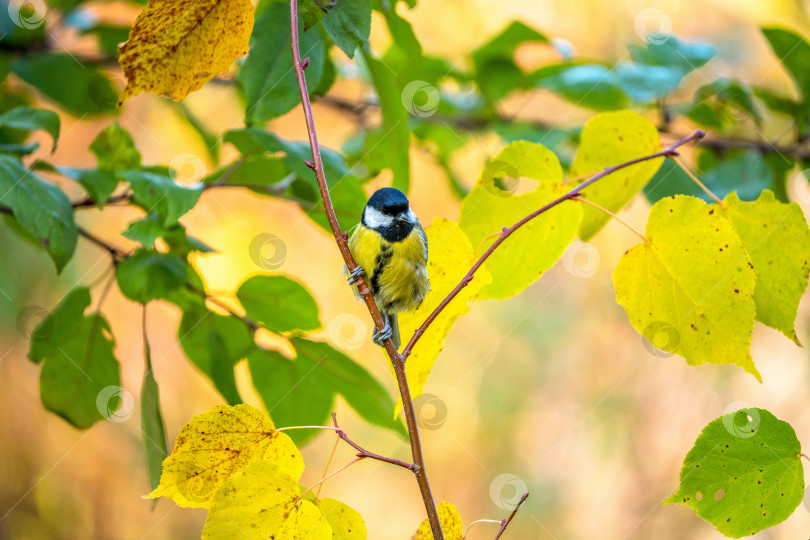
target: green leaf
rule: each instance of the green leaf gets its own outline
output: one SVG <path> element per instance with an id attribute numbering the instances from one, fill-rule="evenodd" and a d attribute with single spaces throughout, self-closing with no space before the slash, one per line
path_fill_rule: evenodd
<path id="1" fill-rule="evenodd" d="M 380 105 L 382 117 L 382 122 L 379 131 L 380 136 L 376 141 L 374 146 L 368 149 L 366 158 L 373 161 L 386 163 L 393 174 L 393 187 L 407 193 L 410 182 L 410 166 L 409 159 L 410 131 L 408 125 L 408 111 L 402 104 L 401 91 L 397 85 L 395 77 L 383 63 L 374 57 L 364 49 L 363 56 L 369 71 Z"/>
<path id="2" fill-rule="evenodd" d="M 291 338 L 291 342 L 296 351 L 298 359 L 305 358 L 311 362 L 319 365 L 324 377 L 331 382 L 331 387 L 343 396 L 352 408 L 363 418 L 373 424 L 396 431 L 401 434 L 406 434 L 402 424 L 394 419 L 394 404 L 384 387 L 361 366 L 340 352 L 325 343 L 311 341 L 300 338 Z"/>
<path id="3" fill-rule="evenodd" d="M 274 332 L 288 332 L 294 330 L 313 330 L 320 327 L 317 304 L 307 289 L 299 283 L 283 276 L 255 275 L 242 283 L 236 293 L 239 300 L 246 312 L 247 316 L 259 322 L 267 329 Z"/>
<path id="4" fill-rule="evenodd" d="M 44 362 L 40 379 L 40 395 L 45 408 L 57 414 L 79 429 L 86 429 L 99 420 L 110 417 L 122 402 L 119 396 L 120 392 L 119 365 L 113 353 L 114 345 L 106 319 L 98 312 L 86 317 L 84 312 L 91 302 L 89 288 L 76 288 L 69 292 L 45 319 L 35 328 L 28 357 L 34 363 Z"/>
<path id="5" fill-rule="evenodd" d="M 8 155 L 0 155 L 0 203 L 11 208 L 16 219 L 39 240 L 54 261 L 59 273 L 72 257 L 76 247 L 78 234 L 70 201 L 58 187 L 45 182 L 23 166 L 19 161 Z"/>
<path id="6" fill-rule="evenodd" d="M 800 346 L 794 327 L 800 301 L 806 289 L 810 272 L 810 229 L 798 204 L 794 202 L 789 204 L 778 202 L 772 191 L 764 190 L 757 201 L 751 202 L 741 201 L 735 193 L 729 194 L 724 201 L 725 206 L 716 208 L 728 218 L 743 244 L 750 258 L 757 276 L 754 298 L 756 306 L 756 319 L 780 331 Z"/>
<path id="7" fill-rule="evenodd" d="M 674 36 L 670 36 L 662 42 L 653 39 L 646 47 L 630 45 L 629 50 L 631 58 L 636 62 L 649 65 L 673 67 L 679 69 L 683 75 L 701 67 L 715 56 L 715 48 L 707 43 L 698 41 L 689 43 L 680 40 Z"/>
<path id="8" fill-rule="evenodd" d="M 543 68 L 536 73 L 537 85 L 553 92 L 578 106 L 598 110 L 606 110 L 619 109 L 627 105 L 628 99 L 622 87 L 621 81 L 616 72 L 602 65 L 596 64 L 576 64 L 570 65 L 562 64 Z"/>
<path id="9" fill-rule="evenodd" d="M 650 211 L 645 233 L 646 241 L 633 247 L 622 256 L 613 273 L 613 281 L 618 303 L 624 307 L 634 328 L 656 348 L 684 357 L 691 366 L 709 363 L 738 365 L 762 381 L 751 358 L 750 345 L 755 315 L 754 295 L 756 274 L 743 244 L 731 225 L 717 209 L 694 197 L 676 196 L 658 201 Z"/>
<path id="10" fill-rule="evenodd" d="M 761 30 L 775 54 L 793 80 L 802 98 L 803 103 L 810 103 L 810 44 L 799 35 L 787 29 L 774 27 L 763 27 Z"/>
<path id="11" fill-rule="evenodd" d="M 274 350 L 254 350 L 248 357 L 248 363 L 253 383 L 274 423 L 278 427 L 309 425 L 322 425 L 333 409 L 335 391 L 333 381 L 319 363 L 306 356 L 301 356 L 291 361 Z M 292 430 L 287 433 L 299 447 L 317 434 L 319 430 Z"/>
<path id="12" fill-rule="evenodd" d="M 184 285 L 187 274 L 187 262 L 182 258 L 176 255 L 167 253 L 160 253 L 146 249 L 139 249 L 132 255 L 124 259 L 118 266 L 116 272 L 116 277 L 119 288 L 124 296 L 134 301 L 145 304 L 151 300 L 165 298 L 174 290 Z"/>
<path id="13" fill-rule="evenodd" d="M 391 6 L 382 6 L 383 11 L 392 41 L 392 45 L 402 50 L 412 58 L 422 56 L 422 48 L 409 21 L 400 16 L 396 10 L 396 3 Z"/>
<path id="14" fill-rule="evenodd" d="M 111 172 L 117 172 L 129 169 L 139 169 L 141 165 L 141 157 L 134 145 L 134 141 L 129 133 L 116 122 L 109 125 L 94 139 L 89 148 L 96 157 L 99 168 Z"/>
<path id="15" fill-rule="evenodd" d="M 202 192 L 202 185 L 187 187 L 176 184 L 170 177 L 143 171 L 127 170 L 120 174 L 129 182 L 134 194 L 134 202 L 148 213 L 155 212 L 161 216 L 163 225 L 167 227 L 177 222 L 179 218 L 195 206 Z"/>
<path id="16" fill-rule="evenodd" d="M 118 44 L 128 41 L 130 30 L 130 26 L 115 26 L 104 24 L 100 24 L 82 31 L 82 35 L 95 35 L 98 45 L 99 50 L 112 58 L 118 58 Z"/>
<path id="17" fill-rule="evenodd" d="M 244 89 L 247 100 L 245 123 L 249 125 L 262 123 L 286 113 L 299 104 L 300 96 L 293 67 L 290 38 L 290 26 L 289 5 L 284 3 L 272 3 L 256 19 L 250 41 L 250 53 L 241 68 L 237 78 Z M 318 29 L 299 35 L 301 58 L 310 57 L 309 65 L 305 71 L 305 76 L 308 88 L 314 89 L 322 75 L 324 55 L 323 32 Z"/>
<path id="18" fill-rule="evenodd" d="M 762 157 L 761 153 L 752 150 L 728 154 L 714 166 L 705 170 L 702 176 L 702 181 L 707 188 L 720 198 L 724 198 L 729 194 L 736 191 L 740 198 L 747 201 L 756 200 L 762 191 L 771 187 L 774 181 L 774 174 Z M 712 200 L 704 191 L 699 196 L 708 202 Z"/>
<path id="19" fill-rule="evenodd" d="M 562 170 L 555 155 L 545 147 L 530 142 L 520 141 L 508 145 L 488 163 L 471 192 L 462 200 L 460 226 L 469 238 L 474 250 L 480 247 L 481 253 L 496 240 L 492 235 L 513 224 L 564 193 L 562 183 Z M 540 217 L 530 221 L 519 229 L 487 259 L 486 265 L 492 276 L 492 282 L 483 288 L 480 294 L 481 298 L 507 298 L 520 292 L 536 280 L 547 270 L 552 267 L 575 237 L 582 218 L 582 210 L 579 204 L 563 204 L 551 209 Z M 514 194 L 535 182 L 540 184 L 531 192 L 519 195 Z"/>
<path id="20" fill-rule="evenodd" d="M 637 63 L 621 62 L 614 66 L 614 70 L 618 76 L 619 84 L 628 97 L 640 103 L 650 103 L 658 101 L 676 88 L 681 83 L 682 73 L 678 69 L 665 66 L 653 66 Z"/>
<path id="21" fill-rule="evenodd" d="M 734 538 L 749 536 L 786 520 L 801 502 L 804 490 L 803 469 L 800 457 L 801 447 L 793 428 L 763 408 L 744 408 L 715 419 L 704 428 L 683 463 L 679 490 L 663 504 L 683 504 L 695 510 L 700 517 L 711 523 L 724 535 Z"/>
<path id="22" fill-rule="evenodd" d="M 644 187 L 643 192 L 645 196 L 650 203 L 655 203 L 663 198 L 675 195 L 690 195 L 696 197 L 703 197 L 705 193 L 686 173 L 686 172 L 671 159 L 665 159 L 661 166 L 649 182 Z"/>
<path id="23" fill-rule="evenodd" d="M 721 77 L 717 80 L 703 86 L 696 91 L 693 103 L 687 114 L 690 119 L 703 126 L 720 129 L 741 124 L 749 118 L 753 118 L 756 123 L 761 123 L 762 118 L 754 103 L 752 92 L 745 83 Z"/>
<path id="24" fill-rule="evenodd" d="M 299 13 L 304 23 L 303 27 L 305 32 L 322 20 L 322 19 L 330 9 L 334 8 L 337 2 L 336 0 L 302 0 L 299 4 Z M 259 14 L 257 9 L 257 15 Z"/>
<path id="25" fill-rule="evenodd" d="M 585 125 L 581 134 L 581 143 L 569 173 L 570 177 L 577 177 L 596 173 L 613 166 L 660 151 L 659 134 L 654 125 L 639 114 L 629 111 L 618 111 L 599 114 L 591 118 Z M 661 165 L 663 158 L 657 158 L 618 170 L 583 190 L 584 197 L 612 212 L 617 212 L 635 196 L 653 176 Z M 603 212 L 588 205 L 583 210 L 583 218 L 579 233 L 580 237 L 586 241 L 599 231 L 610 218 Z"/>
<path id="26" fill-rule="evenodd" d="M 140 243 L 147 248 L 152 248 L 157 238 L 163 238 L 172 254 L 186 256 L 192 251 L 199 251 L 205 253 L 214 252 L 213 248 L 186 234 L 186 229 L 178 223 L 166 228 L 162 223 L 160 216 L 153 212 L 141 219 L 131 222 L 126 230 L 122 233 L 124 237 Z"/>
<path id="27" fill-rule="evenodd" d="M 11 61 L 11 69 L 16 75 L 69 112 L 77 116 L 90 114 L 107 113 L 115 111 L 117 100 L 117 94 L 109 79 L 96 67 L 88 63 L 81 64 L 70 54 L 42 54 L 40 55 L 24 55 Z"/>
<path id="28" fill-rule="evenodd" d="M 79 183 L 85 190 L 99 209 L 103 208 L 107 201 L 118 185 L 118 179 L 112 172 L 102 169 L 83 169 L 64 167 L 57 167 L 59 173 Z"/>
<path id="29" fill-rule="evenodd" d="M 153 373 L 151 358 L 151 353 L 148 341 L 145 338 L 144 343 L 146 362 L 146 369 L 141 390 L 141 426 L 144 445 L 147 458 L 147 463 L 151 490 L 156 489 L 160 482 L 163 461 L 168 454 L 165 436 L 164 423 L 160 407 L 159 389 Z"/>
<path id="30" fill-rule="evenodd" d="M 368 40 L 371 26 L 371 0 L 340 0 L 335 7 L 331 8 L 322 19 L 322 23 L 329 36 L 342 51 L 351 58 L 358 47 L 362 48 Z"/>
<path id="31" fill-rule="evenodd" d="M 242 403 L 236 384 L 234 373 L 234 365 L 247 355 L 254 345 L 247 327 L 233 316 L 224 316 L 214 313 L 202 306 L 185 308 L 178 332 L 181 345 L 186 355 L 214 384 L 217 389 L 230 405 Z"/>
<path id="32" fill-rule="evenodd" d="M 0 127 L 6 127 L 31 131 L 39 129 L 43 129 L 49 133 L 53 140 L 53 146 L 55 150 L 59 136 L 60 128 L 60 120 L 58 115 L 54 111 L 23 106 L 19 106 L 12 109 L 0 115 Z"/>

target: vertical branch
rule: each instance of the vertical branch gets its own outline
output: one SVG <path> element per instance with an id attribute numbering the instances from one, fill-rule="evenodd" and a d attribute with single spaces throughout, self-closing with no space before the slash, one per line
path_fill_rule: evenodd
<path id="1" fill-rule="evenodd" d="M 301 61 L 298 34 L 298 0 L 290 0 L 291 38 L 293 62 L 301 98 L 313 160 L 305 163 L 314 171 L 322 198 L 326 215 L 337 244 L 349 272 L 353 271 L 357 266 L 350 252 L 346 235 L 342 231 L 336 217 L 329 193 L 319 148 L 311 105 L 308 93 L 304 71 L 309 62 L 308 58 Z M 444 540 L 435 504 L 426 475 L 413 405 L 405 373 L 404 359 L 396 350 L 390 338 L 384 344 L 394 369 L 403 406 L 410 442 L 416 479 L 423 499 L 434 540 Z M 358 291 L 366 304 L 377 329 L 382 329 L 385 325 L 368 286 L 364 279 L 360 278 L 357 282 Z"/>

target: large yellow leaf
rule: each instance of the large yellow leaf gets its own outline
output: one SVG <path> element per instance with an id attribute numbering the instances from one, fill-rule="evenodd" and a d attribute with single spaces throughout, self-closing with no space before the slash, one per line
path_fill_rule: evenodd
<path id="1" fill-rule="evenodd" d="M 125 100 L 144 91 L 148 91 L 180 101 L 218 74 L 226 71 L 234 60 L 247 53 L 254 20 L 254 10 L 250 0 L 151 0 L 137 18 L 127 41 L 119 46 L 119 62 L 127 79 L 127 85 L 120 98 L 119 105 Z"/>
<path id="2" fill-rule="evenodd" d="M 738 365 L 761 380 L 751 358 L 750 347 L 755 315 L 754 292 L 756 284 L 756 275 L 742 242 L 730 223 L 714 206 L 690 196 L 675 196 L 660 200 L 651 208 L 646 229 L 647 242 L 636 245 L 623 255 L 614 271 L 613 279 L 617 300 L 625 309 L 633 327 L 659 349 L 684 357 L 690 365 L 709 363 Z"/>
<path id="3" fill-rule="evenodd" d="M 203 540 L 227 540 L 241 538 L 287 540 L 329 540 L 333 539 L 331 527 L 315 504 L 305 500 L 297 500 L 300 492 L 296 481 L 272 463 L 259 461 L 252 463 L 233 475 L 217 490 L 210 507 L 202 536 Z"/>
<path id="4" fill-rule="evenodd" d="M 541 145 L 519 140 L 508 145 L 486 165 L 473 190 L 462 200 L 460 227 L 468 237 L 474 249 L 480 246 L 482 252 L 496 240 L 495 235 L 568 191 L 561 185 L 562 170 L 556 155 Z M 554 265 L 575 237 L 582 218 L 581 203 L 564 202 L 525 224 L 502 243 L 487 260 L 487 267 L 492 275 L 492 282 L 481 291 L 481 298 L 508 298 L 520 292 L 539 278 L 541 274 Z M 522 186 L 533 181 L 540 183 L 532 192 L 517 195 Z M 431 258 L 436 253 L 431 248 Z"/>
<path id="5" fill-rule="evenodd" d="M 164 461 L 160 484 L 148 497 L 155 498 L 162 496 L 169 498 L 182 507 L 208 507 L 215 492 L 229 477 L 253 461 L 264 461 L 272 463 L 284 474 L 297 481 L 304 469 L 304 462 L 297 448 L 286 434 L 275 431 L 273 423 L 265 413 L 247 404 L 233 406 L 220 405 L 203 414 L 194 417 L 179 433 L 173 451 Z"/>
<path id="6" fill-rule="evenodd" d="M 587 121 L 581 133 L 581 143 L 570 169 L 570 177 L 575 177 L 599 172 L 607 167 L 617 165 L 661 150 L 658 132 L 654 125 L 639 114 L 629 111 L 599 113 Z M 583 190 L 584 197 L 613 212 L 619 211 L 653 177 L 664 159 L 658 158 L 618 170 Z M 582 240 L 588 240 L 609 220 L 609 216 L 593 207 L 586 204 L 579 233 Z"/>
<path id="7" fill-rule="evenodd" d="M 420 307 L 414 312 L 402 313 L 398 316 L 402 338 L 408 340 L 427 317 L 463 278 L 474 262 L 474 252 L 469 240 L 456 223 L 442 218 L 436 218 L 426 230 L 429 248 L 428 269 L 431 285 L 431 289 Z M 492 279 L 485 265 L 476 272 L 473 279 L 441 313 L 427 329 L 415 346 L 406 363 L 406 372 L 412 397 L 419 395 L 453 325 L 458 318 L 469 311 L 468 303 Z"/>
<path id="8" fill-rule="evenodd" d="M 757 201 L 749 202 L 741 201 L 735 193 L 728 194 L 724 202 L 725 208 L 717 207 L 729 220 L 742 241 L 750 257 L 757 275 L 757 282 L 754 296 L 757 320 L 780 331 L 799 345 L 794 326 L 800 301 L 807 286 L 810 272 L 810 229 L 798 204 L 794 202 L 789 204 L 778 201 L 770 190 L 764 190 Z"/>
<path id="9" fill-rule="evenodd" d="M 441 527 L 445 540 L 462 540 L 463 536 L 463 527 L 460 515 L 454 506 L 447 502 L 442 502 L 437 510 Z M 426 518 L 421 524 L 412 538 L 412 540 L 432 540 L 434 539 L 429 522 Z"/>
<path id="10" fill-rule="evenodd" d="M 317 499 L 310 493 L 305 498 L 317 506 L 323 516 L 332 528 L 332 540 L 367 540 L 367 530 L 361 514 L 341 501 L 329 498 Z"/>

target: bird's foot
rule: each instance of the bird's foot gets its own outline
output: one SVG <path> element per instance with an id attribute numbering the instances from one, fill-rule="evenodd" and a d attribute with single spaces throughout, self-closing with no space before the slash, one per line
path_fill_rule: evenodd
<path id="1" fill-rule="evenodd" d="M 359 278 L 365 276 L 365 271 L 363 267 L 358 265 L 349 275 L 348 280 L 348 284 L 352 284 L 356 283 Z"/>
<path id="2" fill-rule="evenodd" d="M 393 335 L 393 331 L 390 324 L 386 324 L 384 328 L 380 330 L 375 329 L 372 339 L 375 344 L 379 346 L 384 347 L 384 342 L 388 339 Z"/>

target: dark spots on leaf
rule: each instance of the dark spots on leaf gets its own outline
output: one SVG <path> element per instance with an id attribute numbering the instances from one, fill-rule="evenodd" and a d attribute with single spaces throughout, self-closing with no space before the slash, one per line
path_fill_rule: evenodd
<path id="1" fill-rule="evenodd" d="M 758 483 L 758 485 L 762 483 L 761 480 L 758 480 L 757 485 Z"/>
<path id="2" fill-rule="evenodd" d="M 714 211 L 714 209 L 710 209 L 709 214 L 709 215 L 713 215 Z"/>
<path id="3" fill-rule="evenodd" d="M 739 292 L 739 289 L 735 289 L 734 292 L 738 294 L 739 294 L 740 290 Z"/>

